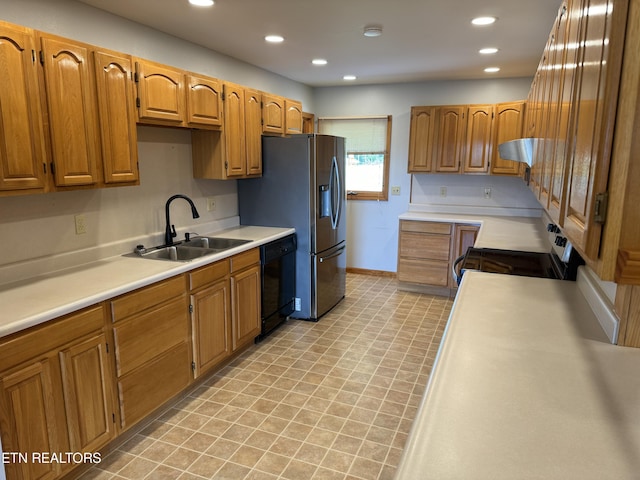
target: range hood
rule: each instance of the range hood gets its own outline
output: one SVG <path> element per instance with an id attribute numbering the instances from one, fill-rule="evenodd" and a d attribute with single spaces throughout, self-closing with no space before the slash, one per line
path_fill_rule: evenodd
<path id="1" fill-rule="evenodd" d="M 498 146 L 500 157 L 506 160 L 513 160 L 525 163 L 530 167 L 532 166 L 534 139 L 532 138 L 521 138 L 502 143 Z"/>

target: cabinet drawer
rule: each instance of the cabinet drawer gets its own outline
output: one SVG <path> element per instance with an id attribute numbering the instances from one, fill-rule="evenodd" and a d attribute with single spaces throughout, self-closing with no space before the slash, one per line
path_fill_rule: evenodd
<path id="1" fill-rule="evenodd" d="M 416 283 L 429 285 L 446 287 L 448 285 L 449 273 L 449 263 L 428 260 L 416 259 L 404 259 L 400 258 L 398 264 L 398 280 L 402 282 Z"/>
<path id="2" fill-rule="evenodd" d="M 134 314 L 153 307 L 174 297 L 181 295 L 185 292 L 185 285 L 183 276 L 177 276 L 164 281 L 135 291 L 115 299 L 110 302 L 111 308 L 112 321 L 117 322 Z"/>
<path id="3" fill-rule="evenodd" d="M 190 380 L 190 365 L 188 343 L 182 343 L 173 349 L 141 368 L 119 379 L 118 384 L 118 390 L 120 401 L 121 425 L 123 429 L 130 427 L 187 387 Z"/>
<path id="4" fill-rule="evenodd" d="M 400 231 L 425 233 L 445 235 L 450 235 L 452 231 L 452 224 L 448 223 L 433 222 L 413 221 L 401 220 L 400 223 Z"/>
<path id="5" fill-rule="evenodd" d="M 0 342 L 0 372 L 49 351 L 66 343 L 103 328 L 105 320 L 103 303 L 77 313 L 73 313 L 47 324 L 39 326 L 25 332 L 18 332 Z"/>
<path id="6" fill-rule="evenodd" d="M 115 344 L 117 376 L 121 376 L 139 367 L 155 357 L 170 349 L 176 345 L 188 339 L 188 308 L 186 302 L 186 294 L 153 310 L 148 311 L 128 321 L 116 325 L 113 329 Z"/>
<path id="7" fill-rule="evenodd" d="M 448 261 L 449 257 L 451 238 L 447 235 L 433 235 L 409 232 L 401 232 L 400 239 L 400 257 L 411 257 L 425 259 Z"/>
<path id="8" fill-rule="evenodd" d="M 211 284 L 229 274 L 230 271 L 229 260 L 225 259 L 198 269 L 188 274 L 189 286 L 190 290 L 192 291 L 204 286 Z"/>
<path id="9" fill-rule="evenodd" d="M 230 260 L 231 265 L 230 269 L 232 273 L 239 271 L 249 266 L 260 263 L 260 255 L 259 250 L 260 249 L 256 248 L 233 256 Z"/>

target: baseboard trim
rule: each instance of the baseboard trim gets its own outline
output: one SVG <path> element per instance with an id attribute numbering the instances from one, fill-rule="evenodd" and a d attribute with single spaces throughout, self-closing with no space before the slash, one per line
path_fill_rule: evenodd
<path id="1" fill-rule="evenodd" d="M 391 278 L 396 278 L 396 272 L 377 270 L 363 269 L 359 268 L 347 267 L 346 270 L 347 273 L 375 276 Z"/>

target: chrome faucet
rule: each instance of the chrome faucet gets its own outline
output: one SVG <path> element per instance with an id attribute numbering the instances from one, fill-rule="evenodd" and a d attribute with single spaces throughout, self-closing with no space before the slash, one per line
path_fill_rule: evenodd
<path id="1" fill-rule="evenodd" d="M 165 234 L 165 245 L 173 245 L 173 240 L 177 235 L 175 228 L 175 226 L 171 224 L 170 219 L 170 215 L 169 211 L 170 203 L 177 198 L 181 198 L 185 200 L 189 203 L 191 207 L 192 215 L 194 219 L 199 218 L 199 214 L 193 202 L 190 198 L 186 196 L 181 194 L 177 194 L 169 198 L 166 203 L 165 208 L 166 223 Z"/>

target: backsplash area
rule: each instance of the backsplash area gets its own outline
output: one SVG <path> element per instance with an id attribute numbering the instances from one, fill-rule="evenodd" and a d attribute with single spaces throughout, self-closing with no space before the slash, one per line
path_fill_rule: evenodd
<path id="1" fill-rule="evenodd" d="M 521 178 L 501 176 L 477 175 L 416 174 L 412 176 L 410 204 L 427 205 L 434 208 L 445 207 L 449 210 L 453 207 L 464 207 L 465 211 L 470 213 L 469 208 L 474 207 L 497 209 L 510 209 L 521 210 L 523 215 L 534 213 L 526 216 L 536 216 L 540 214 L 542 208 L 532 193 Z"/>
<path id="2" fill-rule="evenodd" d="M 193 219 L 188 204 L 182 201 L 173 202 L 171 206 L 171 218 L 181 238 L 184 231 L 207 233 L 198 229 L 204 228 L 210 232 L 212 227 L 238 216 L 236 181 L 195 180 L 192 171 L 190 131 L 157 127 L 138 127 L 138 141 L 140 180 L 140 186 L 93 189 L 0 198 L 0 237 L 5 245 L 11 245 L 0 258 L 0 267 L 62 254 L 67 252 L 90 251 L 86 259 L 101 259 L 100 249 L 115 244 L 115 250 L 132 248 L 137 243 L 162 244 L 165 225 L 165 202 L 171 195 L 179 193 L 189 196 L 197 206 L 201 218 Z M 77 235 L 75 229 L 75 215 L 83 215 L 87 233 Z M 215 197 L 215 210 L 207 211 L 207 197 Z M 4 280 L 0 271 L 0 284 Z"/>

